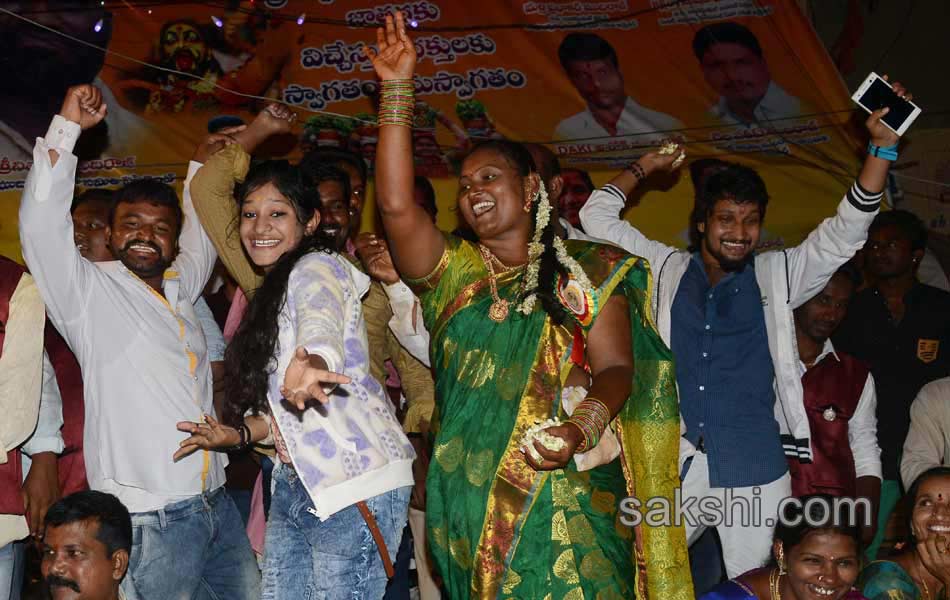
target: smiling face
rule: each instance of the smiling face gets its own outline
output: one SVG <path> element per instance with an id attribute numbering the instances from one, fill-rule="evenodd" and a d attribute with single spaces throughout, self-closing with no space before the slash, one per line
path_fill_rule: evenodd
<path id="1" fill-rule="evenodd" d="M 947 545 L 946 540 L 950 539 L 950 476 L 943 476 L 939 475 L 929 477 L 919 486 L 912 510 L 911 523 L 912 532 L 918 543 L 924 541 L 933 536 L 939 536 L 944 538 L 943 542 L 938 541 L 938 549 Z"/>
<path id="2" fill-rule="evenodd" d="M 112 223 L 109 232 L 109 242 L 117 258 L 132 272 L 142 279 L 147 279 L 159 276 L 170 266 L 177 252 L 177 242 L 180 225 L 177 214 L 173 208 L 166 205 L 154 203 L 145 198 L 128 202 L 122 202 L 116 205 Z"/>
<path id="3" fill-rule="evenodd" d="M 347 238 L 350 232 L 351 220 L 348 203 L 348 199 L 344 197 L 344 190 L 342 185 L 335 181 L 323 181 L 317 186 L 322 206 L 321 219 L 319 227 L 333 240 L 334 247 L 339 251 L 345 246 Z"/>
<path id="4" fill-rule="evenodd" d="M 89 200 L 76 207 L 72 214 L 74 230 L 74 243 L 82 256 L 92 262 L 98 262 L 111 261 L 115 259 L 110 246 L 107 234 L 109 230 L 108 223 L 110 206 L 108 201 L 102 200 Z"/>
<path id="5" fill-rule="evenodd" d="M 248 193 L 241 206 L 240 235 L 245 250 L 254 264 L 266 270 L 274 265 L 282 255 L 296 248 L 305 235 L 312 233 L 320 222 L 320 212 L 315 210 L 313 217 L 305 224 L 299 222 L 297 212 L 292 202 L 278 190 L 274 184 L 269 182 Z"/>
<path id="6" fill-rule="evenodd" d="M 357 233 L 361 224 L 361 217 L 366 195 L 366 183 L 362 178 L 359 170 L 356 166 L 344 161 L 332 164 L 333 166 L 345 172 L 349 178 L 350 184 L 351 196 L 349 202 L 351 224 L 355 224 L 355 232 L 351 226 L 351 233 Z"/>
<path id="7" fill-rule="evenodd" d="M 816 530 L 807 534 L 802 541 L 786 553 L 789 584 L 798 600 L 837 600 L 843 598 L 849 591 L 857 579 L 860 568 L 857 544 L 853 538 L 843 533 L 832 530 Z"/>
<path id="8" fill-rule="evenodd" d="M 532 226 L 531 215 L 525 212 L 526 198 L 532 198 L 538 188 L 538 179 L 536 173 L 524 178 L 500 151 L 488 148 L 473 151 L 463 163 L 459 180 L 458 207 L 465 220 L 481 240 L 504 237 L 517 232 L 529 238 Z"/>
<path id="9" fill-rule="evenodd" d="M 124 575 L 128 564 L 128 553 L 123 549 L 109 555 L 106 545 L 96 538 L 100 524 L 94 519 L 89 519 L 47 528 L 44 538 L 41 569 L 53 600 L 107 600 L 117 597 L 119 583 Z"/>
<path id="10" fill-rule="evenodd" d="M 698 225 L 700 232 L 704 235 L 701 251 L 706 262 L 718 262 L 723 271 L 734 271 L 743 265 L 750 257 L 760 238 L 762 220 L 760 208 L 757 203 L 751 202 L 738 203 L 729 198 L 716 201 L 705 222 Z"/>
<path id="11" fill-rule="evenodd" d="M 746 46 L 736 43 L 715 43 L 710 46 L 703 55 L 701 66 L 705 81 L 719 94 L 731 103 L 758 103 L 767 91 L 771 79 L 765 59 Z"/>

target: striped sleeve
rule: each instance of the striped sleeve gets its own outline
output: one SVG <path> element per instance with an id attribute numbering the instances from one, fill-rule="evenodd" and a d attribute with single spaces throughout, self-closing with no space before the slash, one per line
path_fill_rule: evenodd
<path id="1" fill-rule="evenodd" d="M 602 191 L 606 192 L 611 194 L 626 204 L 626 195 L 616 186 L 610 183 L 608 183 L 601 188 Z"/>
<path id="2" fill-rule="evenodd" d="M 874 212 L 880 209 L 881 200 L 883 196 L 883 192 L 873 193 L 865 190 L 856 180 L 847 193 L 848 201 L 856 208 L 865 212 Z"/>

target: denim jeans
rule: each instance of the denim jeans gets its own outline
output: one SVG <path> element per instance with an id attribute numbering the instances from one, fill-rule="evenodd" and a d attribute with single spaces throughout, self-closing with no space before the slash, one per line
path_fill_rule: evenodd
<path id="1" fill-rule="evenodd" d="M 156 511 L 132 514 L 133 540 L 129 571 L 122 583 L 123 590 L 132 597 L 148 600 L 257 600 L 260 596 L 260 575 L 239 512 L 223 486 L 216 490 L 175 503 Z"/>
<path id="2" fill-rule="evenodd" d="M 315 510 L 310 496 L 289 465 L 277 464 L 273 474 L 273 493 L 266 534 L 262 600 L 378 600 L 382 598 L 387 584 L 387 578 L 375 540 L 357 507 L 353 504 L 323 521 L 310 511 Z M 411 486 L 393 490 L 366 500 L 384 539 L 390 559 L 394 562 L 407 519 Z"/>
<path id="3" fill-rule="evenodd" d="M 21 590 L 23 583 L 23 579 L 25 559 L 25 541 L 16 541 L 0 547 L 0 600 L 19 600 L 21 596 Z"/>

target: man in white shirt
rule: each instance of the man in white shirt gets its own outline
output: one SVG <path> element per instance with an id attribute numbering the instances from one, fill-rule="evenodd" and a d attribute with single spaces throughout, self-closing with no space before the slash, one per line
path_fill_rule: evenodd
<path id="1" fill-rule="evenodd" d="M 802 113 L 801 104 L 798 99 L 790 95 L 771 79 L 768 66 L 757 38 L 747 27 L 734 22 L 720 22 L 705 26 L 696 33 L 693 40 L 693 50 L 702 70 L 705 80 L 720 96 L 719 101 L 709 110 L 712 115 L 727 125 L 741 125 L 766 124 L 772 120 L 796 117 Z"/>
<path id="2" fill-rule="evenodd" d="M 577 140 L 591 138 L 630 135 L 641 135 L 644 142 L 662 139 L 683 128 L 683 124 L 672 116 L 649 109 L 639 104 L 626 94 L 623 77 L 615 50 L 606 40 L 595 33 L 570 33 L 565 37 L 558 49 L 559 60 L 572 84 L 586 103 L 586 110 L 560 121 L 553 136 L 560 140 Z"/>
<path id="3" fill-rule="evenodd" d="M 174 190 L 153 180 L 137 181 L 117 191 L 109 229 L 109 241 L 119 261 L 94 265 L 82 258 L 75 244 L 70 213 L 77 159 L 71 152 L 81 132 L 99 123 L 107 112 L 100 92 L 90 84 L 71 88 L 44 138 L 38 138 L 20 209 L 20 234 L 24 256 L 46 303 L 50 319 L 66 339 L 82 367 L 86 402 L 85 459 L 90 488 L 115 494 L 132 512 L 134 535 L 130 574 L 121 584 L 128 593 L 135 588 L 144 598 L 194 597 L 204 588 L 220 598 L 257 599 L 261 580 L 236 507 L 224 488 L 226 458 L 222 453 L 198 452 L 174 463 L 172 457 L 182 441 L 175 425 L 182 421 L 201 421 L 212 412 L 212 386 L 207 347 L 193 306 L 213 269 L 216 253 L 197 220 L 188 191 L 189 180 L 200 164 L 190 163 L 181 211 Z"/>
<path id="4" fill-rule="evenodd" d="M 933 467 L 950 465 L 950 377 L 945 377 L 931 382 L 923 386 L 910 407 L 910 424 L 908 433 L 904 443 L 900 466 L 901 478 L 906 489 L 910 487 L 921 473 Z"/>

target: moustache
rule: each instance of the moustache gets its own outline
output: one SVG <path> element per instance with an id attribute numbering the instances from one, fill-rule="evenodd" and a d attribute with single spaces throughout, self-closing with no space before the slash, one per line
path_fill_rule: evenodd
<path id="1" fill-rule="evenodd" d="M 137 240 L 132 240 L 124 245 L 122 249 L 123 252 L 126 252 L 130 250 L 131 246 L 136 245 L 144 245 L 149 247 L 155 250 L 158 256 L 162 256 L 162 252 L 160 248 L 154 243 L 136 239 Z"/>
<path id="2" fill-rule="evenodd" d="M 47 585 L 50 589 L 57 587 L 63 587 L 68 588 L 80 594 L 80 588 L 76 582 L 54 575 L 48 575 L 45 580 Z"/>

